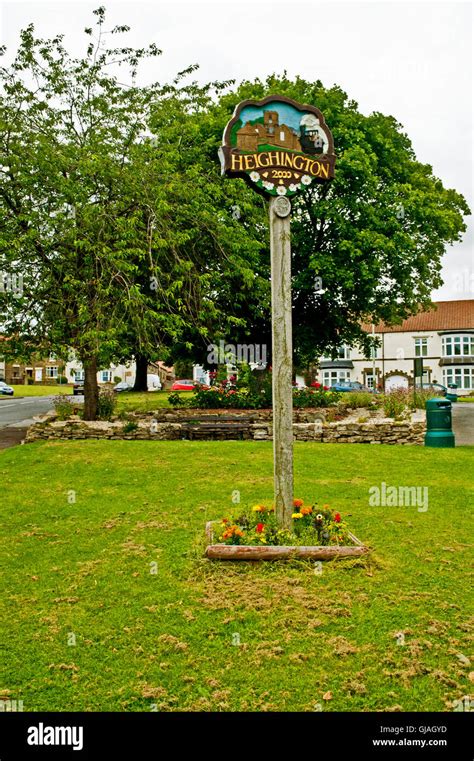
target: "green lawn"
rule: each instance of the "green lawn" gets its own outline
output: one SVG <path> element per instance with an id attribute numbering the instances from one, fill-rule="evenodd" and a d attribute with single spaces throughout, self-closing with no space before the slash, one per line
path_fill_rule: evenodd
<path id="1" fill-rule="evenodd" d="M 394 446 L 295 444 L 295 495 L 330 505 L 348 517 L 352 530 L 374 548 L 370 559 L 325 563 L 319 576 L 313 563 L 213 563 L 203 559 L 200 541 L 206 520 L 220 517 L 232 510 L 232 493 L 239 489 L 243 505 L 272 498 L 272 445 L 264 442 L 80 442 L 41 443 L 8 449 L 0 453 L 4 586 L 1 640 L 4 666 L 0 696 L 24 700 L 24 711 L 178 711 L 289 711 L 452 710 L 452 702 L 470 693 L 469 636 L 473 621 L 469 620 L 468 547 L 472 538 L 473 448 L 439 449 Z M 429 509 L 423 513 L 412 507 L 369 507 L 368 489 L 381 484 L 429 487 Z"/>
<path id="2" fill-rule="evenodd" d="M 73 388 L 73 384 L 42 385 L 12 385 L 16 396 L 23 396 L 27 397 L 34 396 L 40 396 L 64 394 L 72 394 Z"/>
<path id="3" fill-rule="evenodd" d="M 117 412 L 129 412 L 134 411 L 147 412 L 162 408 L 171 407 L 168 400 L 170 389 L 166 390 L 144 393 L 138 392 L 120 392 L 117 396 Z M 178 393 L 184 399 L 192 396 L 194 392 L 190 391 L 182 391 Z"/>

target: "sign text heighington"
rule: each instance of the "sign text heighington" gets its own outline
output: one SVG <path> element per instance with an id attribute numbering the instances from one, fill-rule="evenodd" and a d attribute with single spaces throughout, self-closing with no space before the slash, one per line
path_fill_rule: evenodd
<path id="1" fill-rule="evenodd" d="M 330 164 L 325 162 L 320 158 L 316 159 L 308 156 L 281 151 L 263 151 L 259 153 L 247 154 L 230 154 L 231 165 L 230 167 L 233 172 L 246 171 L 271 167 L 288 168 L 307 173 L 313 176 L 329 179 L 330 175 Z"/>

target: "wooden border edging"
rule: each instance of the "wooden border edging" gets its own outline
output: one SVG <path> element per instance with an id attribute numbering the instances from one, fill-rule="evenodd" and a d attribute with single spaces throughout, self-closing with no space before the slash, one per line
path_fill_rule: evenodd
<path id="1" fill-rule="evenodd" d="M 350 532 L 350 537 L 355 546 L 344 545 L 336 546 L 284 546 L 264 545 L 260 546 L 240 545 L 212 544 L 213 535 L 212 526 L 213 521 L 208 521 L 206 525 L 206 535 L 210 544 L 206 547 L 205 556 L 209 559 L 234 560 L 276 560 L 293 558 L 323 560 L 331 560 L 336 558 L 353 557 L 358 557 L 366 554 L 370 551 L 355 535 Z"/>

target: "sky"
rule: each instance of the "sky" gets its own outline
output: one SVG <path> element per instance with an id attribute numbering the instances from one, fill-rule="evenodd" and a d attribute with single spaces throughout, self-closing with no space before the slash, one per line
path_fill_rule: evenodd
<path id="1" fill-rule="evenodd" d="M 300 2 L 288 0 L 221 0 L 217 2 L 140 2 L 118 2 L 107 0 L 87 2 L 37 0 L 28 2 L 0 1 L 0 41 L 11 55 L 17 47 L 19 31 L 32 21 L 41 36 L 65 35 L 65 46 L 73 53 L 81 54 L 85 47 L 84 27 L 93 25 L 92 10 L 103 3 L 107 11 L 108 27 L 124 23 L 131 27 L 126 44 L 143 47 L 153 41 L 164 53 L 141 68 L 142 82 L 167 81 L 191 64 L 200 64 L 192 78 L 200 82 L 262 78 L 271 73 L 298 74 L 308 80 L 320 79 L 326 87 L 337 83 L 356 101 L 364 115 L 376 111 L 393 115 L 401 123 L 412 142 L 418 160 L 430 164 L 445 186 L 461 192 L 473 209 L 473 14 L 471 2 L 388 1 L 366 2 Z M 433 300 L 474 299 L 474 242 L 472 217 L 465 218 L 468 228 L 462 242 L 448 248 L 443 259 L 443 287 L 433 293 Z"/>

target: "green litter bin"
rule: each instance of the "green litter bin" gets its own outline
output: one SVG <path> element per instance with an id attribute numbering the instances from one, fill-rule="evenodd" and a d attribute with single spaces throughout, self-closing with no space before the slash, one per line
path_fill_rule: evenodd
<path id="1" fill-rule="evenodd" d="M 455 438 L 452 429 L 452 405 L 450 401 L 446 399 L 434 398 L 426 401 L 426 412 L 427 430 L 425 436 L 425 446 L 436 447 L 455 447 Z"/>
<path id="2" fill-rule="evenodd" d="M 456 392 L 456 391 L 458 387 L 456 383 L 452 383 L 454 384 L 448 384 L 448 391 L 445 397 L 445 399 L 449 400 L 451 402 L 457 402 L 458 400 L 458 396 Z"/>

